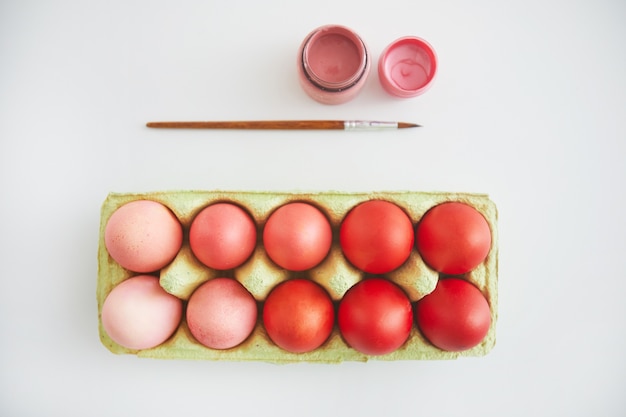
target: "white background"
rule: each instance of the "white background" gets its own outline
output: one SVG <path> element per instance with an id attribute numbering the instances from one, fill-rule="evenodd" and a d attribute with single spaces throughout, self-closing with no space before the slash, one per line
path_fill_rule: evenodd
<path id="1" fill-rule="evenodd" d="M 3 0 L 0 9 L 0 416 L 143 416 L 236 415 L 311 416 L 329 415 L 514 416 L 622 416 L 626 414 L 625 190 L 626 168 L 626 4 L 622 1 L 381 1 L 153 1 Z M 99 343 L 95 294 L 100 206 L 108 193 L 175 189 L 276 190 L 367 190 L 464 191 L 488 193 L 498 206 L 500 217 L 499 316 L 496 347 L 488 356 L 447 362 L 375 362 L 334 365 L 164 361 L 114 355 Z M 401 100 L 385 95 L 374 71 L 360 97 L 342 106 L 324 106 L 309 99 L 296 84 L 295 55 L 301 40 L 315 27 L 330 23 L 347 25 L 363 36 L 375 60 L 390 41 L 407 34 L 426 38 L 438 52 L 440 69 L 432 89 L 418 98 Z M 397 120 L 424 124 L 423 128 L 390 132 L 243 132 L 150 130 L 144 126 L 148 120 L 282 119 L 316 118 Z"/>

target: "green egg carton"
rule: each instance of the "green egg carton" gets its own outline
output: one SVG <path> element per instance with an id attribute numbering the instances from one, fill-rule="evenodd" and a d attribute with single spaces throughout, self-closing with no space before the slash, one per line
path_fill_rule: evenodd
<path id="1" fill-rule="evenodd" d="M 98 254 L 97 300 L 100 338 L 103 345 L 115 354 L 132 354 L 140 357 L 162 359 L 198 360 L 257 361 L 276 363 L 306 362 L 337 363 L 345 361 L 392 360 L 439 360 L 487 354 L 494 347 L 497 316 L 498 234 L 496 205 L 485 194 L 442 192 L 385 191 L 371 192 L 292 192 L 212 191 L 191 190 L 136 193 L 110 193 L 102 205 Z M 422 335 L 414 322 L 409 338 L 403 346 L 389 354 L 372 356 L 364 354 L 350 347 L 343 339 L 336 324 L 328 340 L 317 349 L 306 353 L 290 353 L 275 345 L 265 332 L 261 317 L 263 302 L 273 287 L 291 278 L 306 278 L 316 282 L 326 289 L 332 299 L 337 305 L 348 289 L 369 275 L 355 268 L 343 255 L 338 238 L 341 221 L 352 208 L 367 200 L 385 200 L 396 204 L 406 212 L 415 228 L 423 215 L 432 207 L 448 201 L 463 202 L 477 209 L 486 219 L 491 231 L 491 248 L 484 262 L 462 277 L 475 285 L 487 299 L 491 314 L 491 324 L 486 336 L 480 344 L 461 352 L 444 351 L 434 346 Z M 113 260 L 107 251 L 104 240 L 104 232 L 108 220 L 116 209 L 133 200 L 153 200 L 161 203 L 170 209 L 182 224 L 184 236 L 182 247 L 173 261 L 162 269 L 155 272 L 163 289 L 183 301 L 183 306 L 197 287 L 208 280 L 224 275 L 237 280 L 253 295 L 259 306 L 257 323 L 251 335 L 241 344 L 233 348 L 222 350 L 208 348 L 196 341 L 187 327 L 184 315 L 178 328 L 169 339 L 157 347 L 141 350 L 128 349 L 114 342 L 104 330 L 101 319 L 102 306 L 107 296 L 116 285 L 137 274 L 122 267 Z M 330 252 L 320 264 L 309 270 L 298 272 L 286 270 L 273 263 L 264 250 L 261 237 L 263 228 L 270 214 L 280 206 L 294 201 L 311 203 L 323 212 L 329 220 L 333 231 L 333 240 Z M 232 202 L 246 209 L 251 215 L 257 226 L 257 245 L 252 255 L 244 264 L 230 271 L 218 271 L 205 266 L 195 258 L 189 246 L 188 233 L 192 220 L 204 207 L 218 202 Z M 442 275 L 426 265 L 414 247 L 407 261 L 400 267 L 383 276 L 402 288 L 413 304 L 432 291 Z"/>

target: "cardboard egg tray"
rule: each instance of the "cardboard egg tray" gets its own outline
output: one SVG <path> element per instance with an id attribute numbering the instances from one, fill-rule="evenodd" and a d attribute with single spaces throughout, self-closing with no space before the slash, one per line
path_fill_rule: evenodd
<path id="1" fill-rule="evenodd" d="M 110 193 L 102 205 L 98 257 L 97 296 L 100 340 L 109 350 L 117 354 L 134 354 L 141 357 L 166 359 L 260 361 L 277 363 L 296 362 L 316 362 L 333 363 L 345 361 L 450 359 L 462 356 L 481 356 L 489 352 L 495 343 L 495 328 L 497 316 L 497 268 L 498 264 L 497 211 L 495 204 L 484 194 L 432 192 L 380 192 L 358 193 L 332 192 L 305 193 L 217 191 L 173 191 L 136 194 Z M 337 305 L 347 290 L 368 275 L 352 266 L 344 257 L 339 244 L 339 228 L 342 220 L 348 211 L 360 203 L 371 199 L 381 199 L 395 203 L 407 213 L 415 227 L 424 213 L 435 205 L 448 201 L 464 202 L 474 207 L 486 218 L 492 232 L 492 247 L 484 262 L 463 277 L 478 287 L 487 299 L 491 310 L 491 326 L 485 338 L 479 345 L 462 352 L 443 351 L 430 344 L 420 333 L 414 322 L 409 338 L 403 346 L 389 354 L 377 356 L 365 355 L 348 346 L 342 338 L 336 325 L 327 341 L 316 350 L 306 353 L 290 353 L 273 344 L 262 327 L 262 302 L 274 286 L 281 282 L 295 277 L 311 279 L 324 287 Z M 125 203 L 142 199 L 155 200 L 170 208 L 180 221 L 184 231 L 183 245 L 175 259 L 167 266 L 157 272 L 163 289 L 186 302 L 194 290 L 207 280 L 220 276 L 232 277 L 242 283 L 257 300 L 259 311 L 256 327 L 249 338 L 237 347 L 224 350 L 210 349 L 197 342 L 188 329 L 184 316 L 178 328 L 169 340 L 154 348 L 139 351 L 128 349 L 115 343 L 104 331 L 100 317 L 105 298 L 118 283 L 137 274 L 123 268 L 110 257 L 104 243 L 104 232 L 107 221 L 114 211 Z M 329 219 L 333 232 L 333 243 L 328 256 L 317 266 L 307 271 L 295 272 L 283 269 L 272 262 L 263 248 L 262 233 L 265 222 L 273 211 L 282 205 L 293 201 L 308 202 L 319 208 Z M 217 202 L 232 202 L 245 208 L 252 216 L 257 226 L 257 246 L 251 257 L 242 265 L 234 270 L 218 271 L 206 267 L 195 258 L 189 246 L 188 233 L 192 220 L 204 207 Z M 383 276 L 402 287 L 413 304 L 435 288 L 440 275 L 424 263 L 414 247 L 408 260 L 401 267 Z"/>

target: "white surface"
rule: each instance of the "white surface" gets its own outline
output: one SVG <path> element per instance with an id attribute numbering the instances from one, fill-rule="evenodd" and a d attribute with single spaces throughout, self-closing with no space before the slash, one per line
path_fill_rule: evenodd
<path id="1" fill-rule="evenodd" d="M 274 415 L 571 416 L 625 416 L 626 350 L 625 204 L 626 4 L 621 1 L 428 2 L 415 0 L 287 2 L 165 1 L 114 1 L 104 2 L 11 0 L 0 3 L 0 281 L 0 416 Z M 260 363 L 168 362 L 113 355 L 98 342 L 95 295 L 99 207 L 109 191 L 147 191 L 166 189 L 343 190 L 433 190 L 486 192 L 498 204 L 500 215 L 500 298 L 497 347 L 485 358 L 440 362 L 384 362 L 277 366 Z M 362 95 L 348 104 L 329 108 L 307 98 L 296 83 L 295 51 L 308 31 L 327 22 L 351 26 L 366 40 L 375 59 L 389 42 L 404 35 L 424 36 L 437 50 L 441 67 L 432 89 L 420 98 L 401 100 L 385 96 L 374 72 Z M 383 133 L 335 132 L 227 132 L 150 130 L 143 126 L 148 120 L 241 119 L 276 119 L 280 118 L 369 118 L 422 123 L 422 129 Z"/>

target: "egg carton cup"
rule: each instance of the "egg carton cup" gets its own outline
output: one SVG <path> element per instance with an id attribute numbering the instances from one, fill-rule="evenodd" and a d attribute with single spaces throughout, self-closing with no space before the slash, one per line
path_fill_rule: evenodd
<path id="1" fill-rule="evenodd" d="M 497 311 L 498 236 L 496 207 L 486 194 L 465 193 L 397 191 L 389 192 L 267 192 L 245 191 L 162 191 L 143 193 L 110 193 L 102 205 L 98 254 L 98 275 L 96 296 L 98 305 L 99 333 L 102 344 L 115 354 L 133 354 L 140 357 L 160 359 L 256 361 L 276 363 L 305 362 L 336 363 L 346 361 L 390 360 L 436 360 L 485 355 L 495 346 Z M 463 202 L 477 209 L 485 218 L 490 226 L 492 241 L 491 249 L 483 263 L 462 277 L 480 289 L 490 305 L 491 323 L 488 333 L 481 343 L 466 351 L 454 352 L 441 350 L 427 341 L 414 323 L 409 338 L 403 346 L 389 354 L 372 356 L 364 354 L 350 347 L 343 339 L 336 324 L 330 336 L 324 344 L 315 350 L 307 353 L 290 353 L 275 345 L 267 335 L 262 322 L 262 305 L 269 292 L 278 284 L 292 278 L 306 278 L 316 282 L 326 289 L 336 306 L 348 289 L 361 280 L 371 275 L 357 269 L 343 255 L 338 239 L 341 222 L 348 212 L 357 205 L 368 200 L 384 200 L 394 203 L 404 210 L 410 218 L 414 228 L 426 211 L 438 204 L 450 201 Z M 127 279 L 140 274 L 124 269 L 111 258 L 105 246 L 104 235 L 106 223 L 115 210 L 127 203 L 136 200 L 152 200 L 166 205 L 182 223 L 184 236 L 182 246 L 175 259 L 169 265 L 154 273 L 164 290 L 183 300 L 184 306 L 195 289 L 210 279 L 224 276 L 236 279 L 253 295 L 259 306 L 257 322 L 251 335 L 241 345 L 223 350 L 208 348 L 194 339 L 186 323 L 184 312 L 180 325 L 167 341 L 156 347 L 143 350 L 132 350 L 115 343 L 104 330 L 101 318 L 102 306 L 107 296 L 115 286 Z M 330 252 L 320 264 L 306 271 L 290 271 L 277 266 L 266 254 L 262 242 L 263 228 L 270 214 L 279 207 L 290 202 L 307 202 L 319 208 L 329 220 L 333 231 L 333 240 Z M 237 204 L 249 212 L 257 226 L 257 245 L 251 257 L 242 265 L 232 270 L 220 271 L 209 268 L 196 259 L 190 248 L 188 236 L 192 220 L 204 208 L 219 201 Z M 407 261 L 401 267 L 383 276 L 402 288 L 413 303 L 433 291 L 441 275 L 425 264 L 414 247 Z"/>

